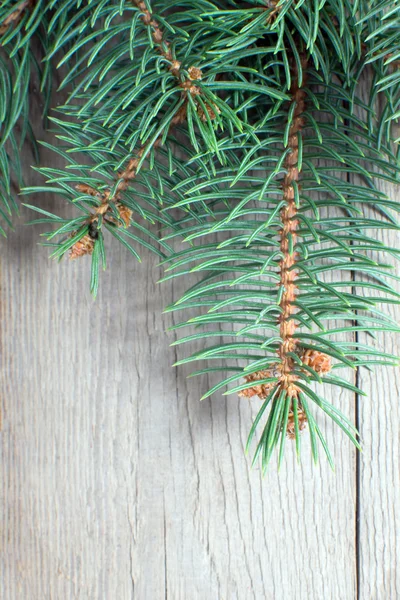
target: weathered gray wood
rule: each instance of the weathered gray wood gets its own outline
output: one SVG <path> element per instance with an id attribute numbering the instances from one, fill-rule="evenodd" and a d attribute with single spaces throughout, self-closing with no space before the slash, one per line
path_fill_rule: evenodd
<path id="1" fill-rule="evenodd" d="M 359 599 L 398 598 L 400 583 L 396 568 L 399 533 L 399 374 L 398 369 L 377 369 L 372 375 L 362 371 L 360 385 L 370 396 L 360 401 L 359 414 L 365 449 L 359 464 L 359 483 L 357 487 L 354 450 L 338 429 L 321 419 L 338 469 L 334 475 L 323 459 L 316 469 L 310 463 L 307 433 L 304 437 L 304 464 L 298 468 L 290 444 L 279 476 L 273 464 L 264 481 L 244 453 L 246 439 L 258 402 L 217 395 L 201 403 L 197 400 L 214 380 L 186 379 L 190 367 L 170 368 L 179 351 L 168 346 L 175 336 L 164 331 L 179 317 L 161 314 L 161 309 L 180 294 L 184 282 L 156 285 L 160 272 L 155 258 L 147 255 L 140 266 L 117 244 L 110 243 L 108 272 L 103 276 L 98 300 L 94 304 L 88 292 L 89 261 L 49 263 L 46 249 L 37 246 L 38 230 L 22 226 L 31 217 L 25 209 L 15 231 L 2 244 L 1 271 L 1 477 L 0 506 L 3 517 L 0 542 L 0 598 L 7 600 L 131 599 L 240 599 L 356 599 L 357 561 L 359 569 Z M 333 401 L 349 416 L 354 412 L 354 396 L 346 391 Z M 400 353 L 396 336 L 379 338 L 387 350 Z M 356 500 L 358 494 L 359 515 L 358 549 L 356 545 Z M 66 210 L 61 199 L 52 199 L 50 208 Z M 393 244 L 394 236 L 385 234 L 385 240 Z M 398 198 L 399 190 L 385 189 Z M 389 309 L 396 320 L 400 312 Z"/>
<path id="2" fill-rule="evenodd" d="M 400 371 L 398 367 L 375 367 L 372 373 L 363 368 L 359 372 L 359 387 L 369 395 L 365 398 L 360 398 L 358 402 L 358 416 L 359 428 L 363 442 L 363 451 L 358 457 L 357 493 L 358 497 L 358 529 L 357 538 L 358 570 L 358 587 L 360 600 L 379 600 L 383 598 L 396 598 L 400 596 L 400 576 L 397 566 L 400 549 L 400 522 L 398 514 L 400 506 L 399 481 L 400 472 L 399 449 L 399 401 Z M 399 334 L 382 334 L 378 332 L 376 341 L 364 334 L 360 335 L 360 341 L 400 356 Z M 389 246 L 400 248 L 400 237 L 396 231 L 372 231 L 372 235 Z M 386 183 L 380 182 L 378 187 L 391 198 L 400 201 L 400 187 Z M 400 323 L 400 307 L 383 304 L 379 308 L 392 317 L 396 323 Z M 394 258 L 387 254 L 383 261 L 382 256 L 376 257 L 379 261 L 394 265 L 393 275 L 399 274 L 398 263 Z M 367 103 L 371 86 L 364 80 L 361 93 Z M 394 280 L 390 280 L 391 285 L 400 292 L 400 284 Z M 400 135 L 400 129 L 397 128 L 396 136 Z M 374 218 L 380 218 L 375 211 Z M 375 292 L 368 292 L 376 296 Z"/>
<path id="3" fill-rule="evenodd" d="M 368 394 L 368 398 L 361 398 L 359 405 L 360 432 L 364 441 L 364 449 L 360 457 L 359 496 L 360 530 L 359 553 L 360 577 L 360 598 L 364 599 L 398 598 L 400 594 L 400 574 L 397 567 L 400 548 L 400 492 L 399 488 L 400 468 L 399 424 L 400 418 L 399 398 L 400 394 L 400 367 L 376 367 L 372 373 L 364 369 L 360 370 L 360 387 Z M 400 342 L 398 334 L 378 334 L 374 345 L 400 357 Z M 400 237 L 397 232 L 386 232 L 376 237 L 389 245 L 400 248 Z M 394 186 L 387 184 L 380 187 L 387 195 L 400 201 L 400 190 Z M 400 322 L 400 308 L 384 305 L 380 308 L 386 312 L 398 323 Z M 395 266 L 394 273 L 398 273 L 398 262 L 387 254 L 384 261 Z M 361 342 L 371 343 L 371 338 L 362 335 Z M 400 285 L 395 281 L 390 282 L 400 292 Z"/>
<path id="4" fill-rule="evenodd" d="M 355 598 L 355 498 L 354 451 L 340 433 L 327 423 L 327 437 L 338 469 L 334 475 L 324 459 L 316 469 L 309 462 L 308 436 L 304 435 L 304 462 L 298 468 L 290 445 L 279 477 L 273 464 L 264 481 L 243 452 L 247 436 L 258 402 L 216 396 L 211 400 L 197 401 L 212 381 L 186 379 L 190 368 L 171 369 L 177 352 L 168 346 L 175 336 L 164 332 L 172 322 L 172 315 L 161 315 L 161 308 L 179 295 L 178 283 L 157 287 L 157 260 L 147 255 L 140 266 L 117 245 L 110 244 L 108 272 L 103 276 L 98 300 L 94 304 L 88 292 L 89 266 L 86 260 L 58 265 L 48 261 L 46 249 L 37 246 L 38 230 L 21 226 L 30 217 L 25 210 L 16 230 L 4 243 L 1 262 L 2 430 L 0 435 L 2 486 L 0 498 L 5 525 L 1 531 L 1 566 L 0 597 L 9 600 L 130 599 L 217 600 L 280 599 L 308 600 L 314 598 L 350 600 Z M 352 394 L 344 393 L 334 401 L 350 416 L 354 407 Z M 61 199 L 53 199 L 57 209 L 63 206 Z"/>

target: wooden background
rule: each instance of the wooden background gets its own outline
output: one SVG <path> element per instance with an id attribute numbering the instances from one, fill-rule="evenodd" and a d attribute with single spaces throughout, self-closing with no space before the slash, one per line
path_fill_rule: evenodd
<path id="1" fill-rule="evenodd" d="M 323 423 L 337 468 L 333 474 L 324 458 L 314 469 L 310 461 L 308 435 L 304 436 L 302 465 L 298 467 L 290 444 L 279 475 L 273 463 L 265 479 L 244 454 L 245 441 L 259 402 L 217 395 L 200 403 L 199 398 L 212 381 L 187 379 L 189 368 L 171 368 L 177 357 L 173 334 L 165 332 L 174 317 L 160 312 L 179 293 L 178 282 L 157 286 L 160 271 L 155 257 L 146 256 L 140 265 L 119 245 L 109 240 L 108 271 L 103 275 L 98 299 L 94 303 L 89 293 L 89 260 L 58 264 L 48 260 L 48 249 L 38 246 L 40 229 L 23 226 L 33 215 L 23 208 L 14 233 L 1 243 L 1 435 L 1 565 L 0 596 L 1 600 L 315 600 L 394 600 L 400 597 L 400 576 L 395 564 L 400 542 L 399 433 L 399 372 L 394 369 L 377 369 L 374 374 L 361 373 L 360 384 L 370 397 L 358 399 L 348 391 L 332 399 L 347 414 L 359 422 L 365 451 L 357 455 L 344 435 L 329 423 Z M 39 204 L 59 212 L 65 210 L 62 198 L 36 199 Z M 399 340 L 386 336 L 386 350 L 400 354 Z M 36 175 L 27 168 L 27 183 L 39 182 Z M 55 160 L 43 151 L 42 163 Z M 399 190 L 385 189 L 400 200 Z"/>

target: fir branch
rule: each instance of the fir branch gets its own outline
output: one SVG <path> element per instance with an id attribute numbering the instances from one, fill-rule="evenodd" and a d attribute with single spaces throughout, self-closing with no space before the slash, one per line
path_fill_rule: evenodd
<path id="1" fill-rule="evenodd" d="M 381 169 L 375 176 L 397 180 L 390 148 L 375 154 L 376 140 L 367 132 L 368 144 L 355 143 L 363 133 L 363 124 L 353 117 L 350 107 L 343 112 L 346 91 L 329 84 L 330 102 L 326 102 L 325 92 L 311 92 L 321 82 L 311 68 L 301 94 L 301 120 L 297 121 L 296 141 L 293 134 L 296 106 L 292 99 L 287 110 L 287 121 L 282 133 L 282 113 L 264 111 L 263 126 L 257 132 L 261 140 L 273 142 L 268 153 L 249 145 L 252 161 L 245 158 L 238 173 L 232 166 L 210 181 L 205 178 L 195 185 L 186 181 L 186 200 L 176 204 L 182 207 L 212 198 L 214 204 L 223 202 L 226 195 L 232 200 L 225 208 L 213 211 L 213 219 L 191 226 L 189 217 L 181 220 L 188 233 L 186 240 L 191 242 L 217 232 L 231 235 L 221 243 L 197 245 L 168 257 L 168 278 L 205 270 L 206 275 L 169 309 L 206 308 L 209 312 L 176 326 L 219 324 L 224 335 L 230 335 L 223 326 L 241 326 L 236 335 L 246 341 L 229 342 L 208 348 L 180 361 L 220 359 L 230 367 L 227 361 L 235 356 L 249 362 L 244 371 L 245 383 L 228 391 L 246 397 L 258 396 L 270 403 L 271 408 L 254 457 L 261 456 L 264 469 L 280 439 L 279 461 L 281 459 L 285 433 L 296 438 L 296 450 L 300 448 L 300 433 L 308 420 L 316 458 L 316 434 L 328 454 L 328 450 L 307 402 L 308 397 L 334 419 L 354 443 L 358 444 L 354 431 L 343 416 L 309 386 L 314 381 L 328 381 L 320 375 L 346 365 L 353 368 L 376 360 L 364 347 L 351 348 L 346 342 L 328 340 L 330 335 L 353 333 L 353 317 L 357 315 L 359 331 L 373 332 L 375 310 L 372 297 L 341 292 L 341 287 L 350 286 L 351 280 L 326 284 L 318 275 L 330 270 L 351 270 L 367 276 L 358 285 L 368 291 L 370 286 L 384 294 L 396 293 L 384 281 L 385 264 L 378 267 L 364 252 L 377 250 L 375 240 L 364 233 L 370 227 L 396 227 L 388 213 L 383 221 L 367 219 L 356 206 L 365 204 L 378 210 L 387 202 L 375 187 L 363 160 Z M 319 136 L 313 138 L 312 131 L 316 124 L 305 104 L 305 96 L 314 99 L 318 112 L 337 115 L 338 122 L 318 124 Z M 331 173 L 342 165 L 368 182 L 368 188 L 342 182 Z M 321 218 L 319 210 L 326 207 L 343 209 L 343 217 Z M 288 208 L 288 198 L 293 204 L 293 214 L 283 237 L 282 216 Z M 180 343 L 219 335 L 214 331 L 207 331 L 181 338 Z M 386 331 L 397 331 L 397 326 L 384 319 L 376 326 Z M 325 319 L 346 321 L 345 326 L 324 328 Z M 286 170 L 280 192 L 274 181 L 282 169 Z M 347 141 L 337 123 L 344 120 L 351 142 Z M 282 137 L 284 150 L 278 153 L 273 145 Z M 326 157 L 330 161 L 328 167 L 320 167 L 317 159 Z M 349 386 L 346 382 L 332 377 L 332 385 Z M 215 386 L 219 388 L 240 377 L 234 376 Z M 309 194 L 316 191 L 322 192 L 320 199 L 313 200 Z M 289 311 L 286 293 L 287 287 L 292 294 Z M 281 204 L 286 182 L 288 187 L 283 209 Z M 284 289 L 280 278 L 290 273 Z M 286 379 L 282 376 L 282 364 L 287 364 Z M 265 215 L 263 223 L 254 219 L 255 215 Z M 254 209 L 247 208 L 251 201 L 258 201 Z M 274 290 L 277 279 L 280 285 L 277 297 Z M 265 329 L 265 336 L 251 333 Z M 195 261 L 201 262 L 190 269 L 187 265 Z M 327 240 L 338 248 L 326 248 Z M 264 168 L 268 173 L 267 181 L 261 172 Z M 311 210 L 314 216 L 312 220 L 305 214 Z M 392 207 L 399 211 L 399 204 L 391 203 Z M 296 333 L 300 324 L 305 331 Z M 302 168 L 301 187 L 298 172 Z M 321 330 L 313 334 L 312 326 Z M 224 187 L 231 184 L 227 194 Z M 302 134 L 307 124 L 307 135 Z M 172 273 L 180 267 L 185 270 Z"/>
<path id="2" fill-rule="evenodd" d="M 181 62 L 173 57 L 171 47 L 160 25 L 148 8 L 149 4 L 139 0 L 132 0 L 134 4 L 141 13 L 141 20 L 146 28 L 150 27 L 152 40 L 156 49 L 165 60 L 168 65 L 168 69 L 177 81 L 182 91 L 182 100 L 171 114 L 166 130 L 151 138 L 145 143 L 125 161 L 126 165 L 123 170 L 119 172 L 115 183 L 100 193 L 93 189 L 85 183 L 77 184 L 76 189 L 96 198 L 99 203 L 87 218 L 87 224 L 89 228 L 96 222 L 100 229 L 103 222 L 109 224 L 115 222 L 115 206 L 126 227 L 129 227 L 132 211 L 123 204 L 122 193 L 128 190 L 144 160 L 151 151 L 157 150 L 173 127 L 180 125 L 186 120 L 189 103 L 193 101 L 200 119 L 204 121 L 213 120 L 220 111 L 218 107 L 205 98 L 201 100 L 202 92 L 197 84 L 202 78 L 202 72 L 200 68 L 195 66 L 188 67 L 186 77 L 181 71 Z M 74 258 L 88 254 L 92 254 L 92 246 L 89 233 L 87 243 L 83 244 L 80 239 L 70 250 L 70 257 Z M 102 217 L 100 222 L 98 216 Z"/>
<path id="3" fill-rule="evenodd" d="M 317 421 L 316 408 L 325 412 L 359 448 L 356 427 L 314 388 L 315 383 L 361 392 L 336 374 L 340 368 L 394 363 L 394 356 L 349 337 L 362 332 L 373 337 L 376 331 L 398 332 L 398 325 L 376 305 L 400 300 L 395 284 L 399 281 L 384 256 L 399 257 L 399 251 L 377 241 L 377 232 L 398 228 L 399 203 L 384 196 L 378 182 L 398 182 L 398 158 L 392 144 L 390 124 L 397 118 L 399 107 L 396 34 L 399 14 L 388 0 L 375 0 L 364 5 L 343 0 L 312 2 L 297 0 L 263 1 L 242 5 L 236 2 L 193 0 L 172 8 L 164 0 L 112 2 L 93 0 L 87 4 L 73 3 L 73 16 L 63 11 L 68 1 L 54 11 L 49 29 L 53 38 L 47 64 L 61 54 L 60 64 L 69 66 L 62 85 L 70 91 L 57 123 L 57 141 L 51 148 L 65 159 L 65 168 L 40 167 L 51 191 L 56 190 L 80 211 L 73 219 L 63 219 L 40 209 L 38 222 L 53 223 L 57 229 L 46 234 L 57 258 L 69 251 L 72 257 L 92 254 L 91 292 L 97 291 L 99 264 L 105 265 L 104 228 L 139 259 L 132 242 L 157 251 L 163 259 L 164 279 L 199 277 L 167 310 L 190 312 L 175 328 L 195 327 L 194 332 L 179 338 L 176 344 L 203 340 L 212 344 L 178 361 L 177 365 L 199 360 L 220 361 L 217 367 L 206 366 L 196 373 L 227 370 L 230 374 L 205 395 L 234 384 L 227 392 L 250 398 L 257 395 L 264 401 L 250 432 L 248 447 L 261 424 L 255 455 L 265 470 L 275 448 L 281 463 L 287 436 L 294 439 L 299 454 L 301 433 L 308 425 L 313 457 L 317 458 L 319 441 L 331 465 L 332 459 Z M 374 70 L 370 99 L 359 98 L 359 80 L 367 68 Z M 375 121 L 378 95 L 386 100 L 382 115 Z"/>
<path id="4" fill-rule="evenodd" d="M 300 78 L 303 86 L 299 86 L 299 74 L 296 66 L 292 80 L 291 94 L 292 98 L 288 124 L 287 143 L 288 152 L 285 157 L 284 164 L 286 171 L 282 185 L 284 207 L 279 211 L 282 225 L 279 236 L 279 243 L 281 258 L 279 265 L 280 313 L 277 320 L 280 342 L 277 351 L 280 361 L 267 370 L 254 373 L 245 377 L 246 383 L 243 390 L 238 392 L 240 396 L 251 397 L 255 395 L 265 399 L 272 389 L 276 398 L 283 399 L 286 407 L 286 417 L 282 420 L 281 427 L 291 438 L 296 439 L 308 420 L 301 401 L 301 389 L 297 384 L 299 377 L 295 367 L 299 364 L 318 379 L 320 373 L 329 371 L 331 367 L 329 358 L 326 354 L 313 350 L 306 350 L 301 353 L 299 341 L 295 336 L 298 323 L 293 317 L 296 310 L 297 276 L 296 260 L 298 254 L 295 249 L 297 241 L 297 230 L 299 223 L 295 195 L 295 189 L 298 185 L 301 166 L 299 166 L 299 143 L 305 123 L 304 114 L 306 107 L 306 93 L 303 87 L 306 83 L 307 59 L 304 54 L 301 58 L 302 72 Z M 265 441 L 268 447 L 263 453 L 263 467 L 267 465 L 270 452 L 279 438 L 278 428 L 271 439 L 269 435 Z M 247 384 L 252 384 L 261 378 L 268 382 L 267 386 L 258 384 L 249 388 Z M 258 449 L 261 449 L 262 437 Z"/>

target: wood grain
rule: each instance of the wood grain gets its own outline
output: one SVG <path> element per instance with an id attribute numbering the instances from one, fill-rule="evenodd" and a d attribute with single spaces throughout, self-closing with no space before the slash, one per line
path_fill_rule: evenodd
<path id="1" fill-rule="evenodd" d="M 400 375 L 399 368 L 376 366 L 373 373 L 361 368 L 359 376 L 360 387 L 368 394 L 368 398 L 361 398 L 358 403 L 359 427 L 364 443 L 363 453 L 359 457 L 359 543 L 360 597 L 375 600 L 382 598 L 397 598 L 400 594 L 400 576 L 397 568 L 397 558 L 400 546 L 400 520 L 398 514 L 400 503 L 400 495 L 398 487 L 400 473 L 399 448 L 399 417 Z M 375 341 L 364 334 L 359 338 L 361 342 L 370 344 L 400 357 L 399 334 L 378 334 Z M 374 232 L 376 238 L 391 246 L 400 248 L 400 236 L 397 232 Z M 399 324 L 400 318 L 400 307 L 383 304 L 379 307 Z M 400 198 L 399 190 L 388 184 L 381 184 L 379 188 L 391 197 Z M 393 265 L 395 275 L 398 262 L 392 257 L 386 254 L 385 262 Z M 391 280 L 391 284 L 399 293 L 400 287 L 398 282 Z"/>
<path id="2" fill-rule="evenodd" d="M 358 521 L 357 544 L 358 580 L 358 597 L 362 600 L 376 600 L 400 597 L 400 576 L 397 565 L 400 548 L 400 521 L 398 513 L 400 506 L 400 495 L 398 487 L 400 474 L 399 448 L 399 421 L 400 371 L 399 367 L 375 366 L 371 373 L 364 368 L 359 370 L 358 385 L 369 395 L 365 398 L 359 398 L 357 404 L 357 419 L 363 443 L 363 452 L 358 455 L 357 476 L 357 515 Z M 360 335 L 360 342 L 369 344 L 400 357 L 400 342 L 398 334 L 383 334 L 378 332 L 375 340 L 365 334 Z M 396 248 L 400 248 L 400 237 L 398 231 L 376 230 L 368 233 L 385 244 Z M 377 182 L 378 188 L 393 200 L 400 201 L 400 187 L 381 181 Z M 390 316 L 395 322 L 400 323 L 400 306 L 391 306 L 386 303 L 376 306 Z M 393 266 L 393 275 L 399 275 L 398 262 L 387 253 L 382 260 L 382 255 L 376 259 Z M 364 80 L 361 87 L 361 97 L 368 103 L 370 88 L 368 80 Z M 391 285 L 400 293 L 400 284 L 394 279 L 390 279 Z M 375 212 L 373 217 L 380 219 L 379 215 Z M 396 138 L 400 134 L 397 129 Z M 378 296 L 373 291 L 371 295 Z"/>
<path id="3" fill-rule="evenodd" d="M 176 349 L 168 347 L 174 336 L 164 333 L 173 316 L 162 316 L 161 309 L 180 293 L 175 283 L 159 287 L 156 282 L 160 274 L 154 258 L 147 255 L 142 264 L 135 263 L 117 244 L 110 247 L 108 272 L 103 276 L 99 299 L 94 304 L 88 292 L 89 264 L 84 260 L 58 265 L 48 260 L 46 249 L 37 246 L 38 230 L 22 226 L 30 216 L 24 211 L 14 234 L 2 245 L 2 319 L 1 344 L 3 429 L 0 435 L 2 476 L 1 504 L 3 508 L 1 597 L 8 600 L 81 599 L 198 599 L 297 598 L 352 598 L 355 584 L 353 451 L 340 435 L 328 435 L 339 469 L 334 475 L 324 462 L 315 470 L 308 461 L 308 439 L 304 437 L 304 464 L 297 468 L 291 451 L 279 475 L 273 467 L 264 481 L 257 469 L 252 471 L 244 452 L 245 440 L 258 406 L 234 397 L 227 399 L 218 396 L 200 403 L 199 398 L 211 382 L 186 378 L 187 368 L 172 369 Z M 62 206 L 58 198 L 50 202 Z"/>
<path id="4" fill-rule="evenodd" d="M 360 406 L 365 451 L 360 463 L 360 490 L 356 487 L 355 452 L 342 434 L 328 422 L 322 422 L 338 469 L 333 474 L 324 460 L 315 469 L 309 461 L 308 435 L 304 435 L 303 464 L 298 467 L 290 445 L 279 475 L 273 465 L 264 480 L 257 468 L 252 470 L 243 449 L 258 403 L 219 395 L 199 403 L 199 399 L 214 379 L 187 379 L 189 367 L 170 368 L 177 355 L 176 347 L 169 347 L 175 336 L 165 331 L 175 317 L 160 310 L 180 294 L 179 282 L 157 285 L 160 274 L 156 258 L 146 255 L 142 264 L 135 263 L 122 247 L 109 241 L 108 270 L 103 276 L 98 300 L 94 303 L 89 294 L 89 265 L 86 260 L 56 264 L 49 261 L 47 250 L 37 246 L 38 230 L 22 224 L 32 217 L 24 209 L 15 230 L 2 245 L 1 270 L 1 402 L 3 421 L 0 436 L 2 482 L 0 498 L 2 512 L 0 597 L 5 600 L 237 600 L 265 600 L 356 599 L 357 561 L 360 561 L 359 599 L 397 598 L 395 559 L 398 548 L 398 392 L 400 379 L 397 372 L 385 370 L 361 381 L 364 389 L 370 388 L 370 397 Z M 344 391 L 334 402 L 349 416 L 354 412 L 354 395 Z M 360 492 L 360 536 L 356 547 L 356 498 Z M 53 197 L 46 206 L 61 209 L 63 201 Z M 36 176 L 27 170 L 27 176 L 32 183 Z"/>

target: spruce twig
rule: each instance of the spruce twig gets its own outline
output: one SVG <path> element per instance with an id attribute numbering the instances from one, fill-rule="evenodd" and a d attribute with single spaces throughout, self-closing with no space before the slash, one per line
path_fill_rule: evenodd
<path id="1" fill-rule="evenodd" d="M 122 195 L 136 178 L 138 170 L 144 157 L 148 155 L 150 150 L 157 150 L 166 134 L 162 133 L 154 140 L 142 145 L 127 161 L 125 168 L 118 175 L 118 181 L 112 194 L 111 187 L 99 193 L 85 184 L 77 184 L 77 189 L 97 198 L 100 202 L 99 206 L 95 208 L 93 213 L 87 220 L 88 225 L 98 222 L 98 218 L 101 214 L 105 221 L 111 223 L 116 222 L 111 213 L 114 204 L 126 227 L 129 226 L 132 215 L 132 211 L 123 205 Z M 177 110 L 171 121 L 169 129 L 182 124 L 186 119 L 188 100 L 187 93 L 194 99 L 201 94 L 201 90 L 195 83 L 203 78 L 201 68 L 194 66 L 190 66 L 187 71 L 188 75 L 184 77 L 181 71 L 181 62 L 173 57 L 170 44 L 157 20 L 152 14 L 143 0 L 132 0 L 133 4 L 141 11 L 141 20 L 145 26 L 151 28 L 151 36 L 156 49 L 165 60 L 169 70 L 181 87 L 184 98 L 184 102 Z M 70 250 L 70 258 L 76 258 L 88 254 L 92 254 L 94 242 L 89 234 L 77 242 Z M 212 109 L 209 109 L 209 115 L 213 118 L 214 114 Z M 215 106 L 214 111 L 219 110 Z"/>

